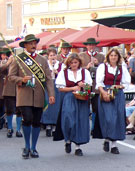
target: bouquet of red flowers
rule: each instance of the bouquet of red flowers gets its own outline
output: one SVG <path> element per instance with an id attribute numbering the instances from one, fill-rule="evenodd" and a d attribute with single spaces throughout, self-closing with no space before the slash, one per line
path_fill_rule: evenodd
<path id="1" fill-rule="evenodd" d="M 93 97 L 94 97 L 95 93 L 93 92 L 91 92 L 91 88 L 89 84 L 86 83 L 84 89 L 83 87 L 83 91 L 81 91 L 73 92 L 73 93 L 77 99 L 83 100 L 87 100 Z"/>

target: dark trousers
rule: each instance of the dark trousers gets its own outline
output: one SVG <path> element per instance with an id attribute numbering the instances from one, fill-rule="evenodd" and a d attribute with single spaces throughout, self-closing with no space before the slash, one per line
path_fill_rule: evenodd
<path id="1" fill-rule="evenodd" d="M 5 120 L 4 117 L 4 99 L 0 99 L 0 128 L 1 130 L 3 126 L 1 125 L 3 125 Z M 1 128 L 1 126 L 2 126 L 2 127 Z"/>
<path id="2" fill-rule="evenodd" d="M 22 106 L 20 107 L 19 108 L 19 109 L 21 113 L 23 118 L 22 123 L 24 126 L 31 126 L 31 125 L 36 128 L 36 127 L 40 127 L 40 122 L 43 110 L 44 109 L 36 107 L 28 106 Z"/>
<path id="3" fill-rule="evenodd" d="M 7 116 L 9 116 L 15 114 L 18 116 L 16 117 L 21 117 L 21 112 L 20 114 L 19 108 L 16 107 L 16 97 L 14 96 L 4 96 L 4 100 L 5 112 Z"/>
<path id="4" fill-rule="evenodd" d="M 0 99 L 0 116 L 3 116 L 4 112 L 4 99 Z"/>

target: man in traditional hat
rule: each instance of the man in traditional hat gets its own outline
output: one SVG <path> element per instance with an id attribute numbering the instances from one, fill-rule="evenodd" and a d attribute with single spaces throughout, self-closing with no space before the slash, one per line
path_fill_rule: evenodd
<path id="1" fill-rule="evenodd" d="M 61 46 L 59 47 L 61 48 L 60 51 L 61 52 L 58 56 L 57 54 L 57 60 L 61 62 L 64 62 L 66 58 L 67 58 L 72 47 L 72 45 L 71 45 L 67 42 L 62 42 Z"/>
<path id="2" fill-rule="evenodd" d="M 1 63 L 1 74 L 5 75 L 4 76 L 4 82 L 3 86 L 2 95 L 4 99 L 5 115 L 6 113 L 7 125 L 8 129 L 7 136 L 9 138 L 11 138 L 13 133 L 13 128 L 12 124 L 13 116 L 16 112 L 16 137 L 22 137 L 22 134 L 20 130 L 21 128 L 21 124 L 22 118 L 20 112 L 17 110 L 16 105 L 16 87 L 15 83 L 10 82 L 8 79 L 8 72 L 10 65 L 12 62 L 13 58 L 8 56 L 10 56 L 10 51 L 8 50 L 4 50 L 1 55 L 2 60 Z"/>
<path id="3" fill-rule="evenodd" d="M 29 158 L 30 155 L 32 158 L 36 158 L 40 157 L 36 149 L 36 146 L 40 131 L 40 123 L 41 117 L 45 102 L 45 85 L 47 88 L 49 99 L 49 103 L 51 104 L 55 104 L 54 89 L 53 82 L 51 78 L 51 75 L 50 70 L 48 66 L 47 60 L 43 57 L 42 56 L 35 53 L 37 46 L 38 43 L 40 39 L 35 37 L 35 35 L 31 34 L 30 34 L 25 37 L 24 41 L 19 42 L 20 47 L 21 47 L 25 48 L 24 52 L 18 55 L 11 65 L 9 73 L 9 79 L 17 84 L 17 104 L 16 104 L 19 108 L 21 112 L 23 117 L 22 126 L 24 135 L 25 143 L 25 147 L 21 156 L 25 159 Z M 31 144 L 30 143 L 30 134 L 32 139 Z"/>
<path id="4" fill-rule="evenodd" d="M 84 65 L 87 69 L 89 69 L 95 65 L 97 66 L 98 65 L 104 61 L 104 55 L 100 53 L 99 53 L 95 50 L 97 45 L 98 43 L 99 45 L 99 41 L 96 41 L 95 38 L 88 38 L 86 42 L 82 43 L 85 45 L 86 45 L 87 50 L 86 52 L 82 52 L 79 54 L 82 59 L 83 59 Z"/>
<path id="5" fill-rule="evenodd" d="M 104 59 L 104 55 L 96 51 L 96 47 L 98 43 L 99 45 L 99 41 L 96 41 L 95 38 L 88 38 L 86 42 L 82 43 L 85 45 L 86 45 L 87 51 L 85 52 L 81 52 L 79 55 L 81 59 L 82 59 L 84 63 L 83 62 L 83 66 L 91 72 L 91 74 L 93 81 L 92 91 L 96 93 L 94 97 L 91 101 L 92 101 L 92 106 L 93 116 L 92 117 L 94 121 L 95 115 L 93 114 L 97 114 L 98 112 L 98 97 L 99 93 L 96 89 L 95 91 L 96 77 L 95 79 L 96 74 L 96 70 L 99 64 L 103 63 Z"/>

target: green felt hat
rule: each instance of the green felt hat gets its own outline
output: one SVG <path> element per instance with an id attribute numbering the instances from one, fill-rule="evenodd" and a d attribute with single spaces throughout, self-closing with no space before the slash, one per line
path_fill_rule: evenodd
<path id="1" fill-rule="evenodd" d="M 34 34 L 30 34 L 26 36 L 25 37 L 23 42 L 22 40 L 19 44 L 19 46 L 24 48 L 24 44 L 35 40 L 36 42 L 37 40 L 37 44 L 40 40 L 40 39 L 35 37 L 35 35 Z"/>
<path id="2" fill-rule="evenodd" d="M 7 54 L 5 55 L 10 56 L 11 53 L 9 49 L 5 48 L 1 50 L 0 53 L 1 54 Z"/>
<path id="3" fill-rule="evenodd" d="M 72 44 L 71 46 L 68 42 L 63 42 L 61 46 L 61 48 L 72 48 Z"/>
<path id="4" fill-rule="evenodd" d="M 43 50 L 39 53 L 40 55 L 47 54 L 47 49 Z"/>
<path id="5" fill-rule="evenodd" d="M 84 45 L 93 44 L 97 45 L 98 44 L 101 42 L 95 40 L 95 38 L 88 38 L 86 42 L 83 42 Z"/>

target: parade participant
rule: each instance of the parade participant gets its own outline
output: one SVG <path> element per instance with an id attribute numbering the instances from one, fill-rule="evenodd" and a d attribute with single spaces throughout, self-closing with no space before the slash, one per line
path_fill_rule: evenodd
<path id="1" fill-rule="evenodd" d="M 85 45 L 86 45 L 87 50 L 86 52 L 82 52 L 78 55 L 81 57 L 82 60 L 83 58 L 84 62 L 83 66 L 87 68 L 85 69 L 89 69 L 88 70 L 92 67 L 97 66 L 104 61 L 104 55 L 100 53 L 95 50 L 97 45 L 98 43 L 99 45 L 99 41 L 96 41 L 95 38 L 88 38 L 86 42 L 82 43 Z"/>
<path id="2" fill-rule="evenodd" d="M 67 58 L 72 47 L 72 45 L 71 45 L 67 42 L 62 42 L 61 47 L 60 46 L 61 50 L 60 51 L 62 52 L 58 55 L 57 56 L 57 60 L 63 63 L 64 63 L 65 59 Z"/>
<path id="3" fill-rule="evenodd" d="M 6 70 L 7 65 L 5 65 L 5 61 L 7 57 L 6 55 L 6 51 L 4 52 L 5 51 L 1 51 L 0 54 L 1 59 L 0 60 L 0 129 L 2 129 L 5 122 L 4 115 L 4 99 L 2 95 L 4 83 L 4 74 L 2 72 L 5 68 Z"/>
<path id="4" fill-rule="evenodd" d="M 71 92 L 78 91 L 83 87 L 85 86 L 85 82 L 92 86 L 92 80 L 89 71 L 81 68 L 82 64 L 82 62 L 78 55 L 79 54 L 73 53 L 72 52 L 65 62 L 66 68 L 66 69 L 60 71 L 57 78 L 56 79 L 56 85 L 59 89 L 61 92 L 65 92 L 65 94 L 63 100 L 61 114 L 61 126 L 65 141 L 65 149 L 66 153 L 70 153 L 71 151 L 71 144 L 73 141 L 76 145 L 75 155 L 80 156 L 84 155 L 83 154 L 82 150 L 80 149 L 80 145 L 83 144 L 88 143 L 89 141 L 90 136 L 89 131 L 89 110 L 88 101 L 79 100 L 75 98 L 74 94 Z"/>
<path id="5" fill-rule="evenodd" d="M 64 67 L 63 65 L 65 64 L 60 63 L 57 59 L 57 53 L 55 49 L 53 48 L 49 48 L 48 51 L 48 64 L 51 71 L 51 75 L 54 82 L 55 92 L 55 104 L 51 105 L 48 105 L 48 106 L 47 110 L 44 111 L 42 116 L 41 123 L 46 125 L 46 136 L 49 137 L 52 135 L 55 130 L 55 126 L 57 121 L 58 113 L 59 113 L 61 98 L 60 100 L 61 94 L 56 87 L 55 83 L 55 79 L 56 79 L 58 72 Z M 47 101 L 49 101 L 48 97 L 47 92 L 45 92 Z"/>
<path id="6" fill-rule="evenodd" d="M 44 88 L 46 84 L 49 98 L 49 103 L 51 104 L 55 103 L 54 93 L 54 89 L 50 71 L 48 66 L 47 61 L 44 57 L 35 53 L 37 47 L 37 43 L 38 43 L 40 39 L 35 37 L 35 35 L 31 34 L 30 34 L 25 37 L 24 41 L 19 42 L 20 47 L 25 48 L 25 50 L 23 53 L 19 54 L 11 65 L 9 73 L 9 80 L 14 81 L 17 85 L 17 104 L 16 104 L 19 108 L 23 117 L 22 125 L 25 142 L 25 147 L 21 156 L 25 159 L 29 158 L 30 155 L 33 158 L 37 158 L 40 156 L 39 155 L 36 149 L 36 146 L 40 131 L 40 122 L 45 99 L 44 92 Z M 30 146 L 30 134 L 32 139 L 32 143 Z"/>
<path id="7" fill-rule="evenodd" d="M 95 82 L 96 77 L 95 79 L 96 74 L 96 70 L 99 64 L 103 63 L 104 59 L 104 55 L 96 51 L 96 47 L 99 43 L 99 41 L 96 41 L 95 38 L 88 38 L 86 42 L 82 43 L 86 46 L 87 50 L 86 52 L 82 52 L 79 54 L 80 58 L 84 61 L 83 67 L 84 67 L 90 71 L 93 81 L 92 91 L 95 92 L 95 96 L 91 99 L 92 107 L 92 125 L 91 132 L 92 130 L 91 134 L 93 134 L 93 130 L 95 121 L 95 115 L 98 115 L 98 101 L 99 91 L 95 90 L 95 88 L 96 80 Z"/>
<path id="8" fill-rule="evenodd" d="M 12 127 L 13 114 L 17 113 L 16 114 L 16 137 L 22 137 L 22 133 L 20 132 L 21 126 L 21 122 L 22 118 L 20 113 L 16 108 L 16 88 L 15 83 L 10 83 L 12 82 L 8 81 L 8 69 L 13 59 L 14 58 L 10 57 L 9 56 L 10 56 L 10 52 L 6 50 L 5 49 L 5 53 L 2 53 L 4 54 L 0 56 L 3 58 L 3 61 L 5 65 L 2 66 L 6 68 L 2 72 L 4 75 L 4 83 L 3 88 L 2 95 L 4 98 L 4 103 L 5 111 L 7 122 L 7 126 L 8 130 L 7 135 L 8 138 L 11 138 L 13 133 L 13 125 Z M 9 57 L 9 58 L 8 60 L 8 56 Z"/>
<path id="9" fill-rule="evenodd" d="M 98 88 L 101 94 L 98 102 L 99 122 L 101 130 L 102 138 L 104 138 L 105 139 L 103 149 L 105 152 L 109 152 L 109 141 L 113 142 L 112 143 L 111 149 L 111 153 L 115 154 L 119 154 L 119 150 L 116 146 L 116 141 L 119 140 L 124 140 L 125 138 L 125 130 L 126 126 L 125 115 L 125 97 L 122 89 L 123 85 L 125 88 L 129 83 L 130 85 L 131 79 L 129 73 L 126 67 L 122 65 L 122 61 L 121 63 L 122 58 L 118 50 L 114 48 L 112 48 L 107 54 L 106 56 L 105 63 L 100 65 L 97 70 L 96 77 L 96 88 Z M 116 85 L 115 87 L 117 88 L 115 92 L 115 96 L 110 95 L 110 94 L 107 90 L 108 87 L 109 89 L 112 85 Z"/>

